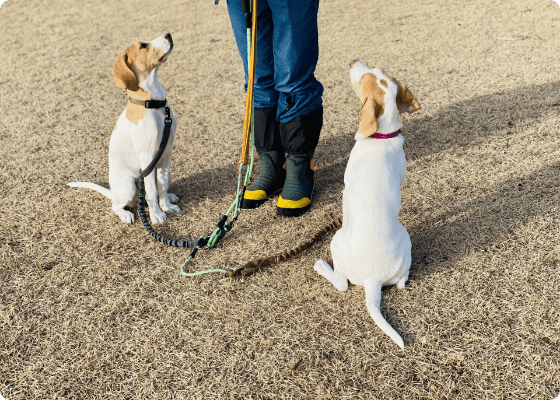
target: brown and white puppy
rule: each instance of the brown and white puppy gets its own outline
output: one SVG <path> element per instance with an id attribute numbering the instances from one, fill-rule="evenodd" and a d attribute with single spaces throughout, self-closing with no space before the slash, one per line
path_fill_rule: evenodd
<path id="1" fill-rule="evenodd" d="M 334 271 L 324 260 L 317 260 L 314 270 L 330 281 L 337 290 L 344 291 L 348 286 L 348 280 L 355 285 L 364 286 L 366 305 L 372 319 L 399 347 L 404 348 L 404 342 L 397 332 L 387 323 L 380 311 L 381 286 L 394 284 L 403 289 L 408 278 L 411 261 L 411 242 L 407 230 L 398 220 L 401 202 L 400 188 L 405 179 L 406 161 L 403 149 L 404 137 L 398 133 L 402 125 L 399 119 L 399 113 L 417 111 L 421 107 L 408 89 L 378 68 L 371 69 L 357 60 L 351 64 L 350 76 L 353 87 L 361 102 L 360 116 L 361 122 L 355 137 L 356 142 L 350 154 L 344 177 L 345 188 L 343 192 L 343 223 L 341 228 L 334 236 L 330 246 L 333 259 Z"/>
<path id="2" fill-rule="evenodd" d="M 137 104 L 129 100 L 125 109 L 120 116 L 111 137 L 109 147 L 109 182 L 111 190 L 90 182 L 72 182 L 67 184 L 74 187 L 83 187 L 95 190 L 112 199 L 112 209 L 124 223 L 132 223 L 134 219 L 133 214 L 124 208 L 137 206 L 137 185 L 140 171 L 148 166 L 157 152 L 163 134 L 165 113 L 163 108 L 147 108 L 143 105 Z M 116 85 L 127 90 L 129 98 L 140 101 L 153 100 L 166 100 L 167 93 L 158 80 L 157 74 L 162 63 L 166 61 L 173 49 L 173 42 L 170 33 L 150 41 L 135 43 L 126 49 L 114 64 L 113 74 Z M 166 212 L 179 212 L 181 208 L 170 203 L 178 200 L 177 196 L 167 192 L 172 178 L 170 171 L 170 166 L 177 123 L 171 110 L 172 123 L 169 140 L 165 150 L 155 169 L 145 178 L 146 197 L 152 223 L 166 222 Z"/>

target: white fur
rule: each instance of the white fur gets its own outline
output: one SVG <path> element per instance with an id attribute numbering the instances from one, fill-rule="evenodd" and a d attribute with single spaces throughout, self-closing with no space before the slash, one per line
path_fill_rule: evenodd
<path id="1" fill-rule="evenodd" d="M 165 113 L 163 108 L 158 109 L 147 109 L 147 114 L 137 125 L 126 118 L 126 109 L 121 113 L 111 137 L 109 147 L 109 178 L 110 190 L 99 185 L 87 182 L 70 182 L 69 186 L 93 189 L 112 199 L 112 209 L 124 223 L 132 223 L 134 219 L 133 214 L 124 208 L 137 206 L 137 184 L 140 170 L 144 169 L 150 164 L 158 149 L 163 134 Z M 167 220 L 165 212 L 179 212 L 181 208 L 170 203 L 178 200 L 177 196 L 167 192 L 172 179 L 170 169 L 172 150 L 177 124 L 176 120 L 171 110 L 172 125 L 169 140 L 162 156 L 155 168 L 145 179 L 146 197 L 152 223 L 159 223 Z M 167 93 L 157 78 L 159 65 L 150 72 L 147 78 L 138 85 L 147 92 L 152 100 L 165 100 Z M 164 60 L 168 57 L 172 50 L 171 42 L 163 36 L 149 42 L 165 52 Z"/>
<path id="2" fill-rule="evenodd" d="M 408 277 L 411 260 L 411 242 L 407 230 L 398 220 L 401 202 L 400 187 L 405 180 L 406 162 L 403 146 L 404 138 L 400 135 L 390 139 L 364 138 L 360 135 L 356 135 L 356 142 L 351 152 L 344 177 L 345 187 L 343 194 L 343 226 L 333 237 L 330 248 L 333 257 L 334 271 L 324 260 L 318 260 L 314 267 L 316 271 L 330 281 L 337 290 L 342 291 L 347 290 L 348 282 L 365 287 L 366 306 L 373 320 L 399 347 L 404 348 L 404 342 L 397 332 L 387 323 L 380 311 L 381 286 L 397 284 L 398 288 L 404 288 Z M 380 79 L 386 79 L 390 84 L 385 97 L 385 119 L 378 118 L 379 133 L 391 133 L 401 126 L 396 105 L 396 85 L 384 77 L 379 69 L 370 70 L 362 63 L 356 62 L 351 70 L 350 75 L 353 82 L 359 81 L 364 73 L 373 72 Z"/>

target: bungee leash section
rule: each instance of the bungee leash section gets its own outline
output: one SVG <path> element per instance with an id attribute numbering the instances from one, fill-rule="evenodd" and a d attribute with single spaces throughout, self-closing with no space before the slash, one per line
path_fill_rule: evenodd
<path id="1" fill-rule="evenodd" d="M 162 101 L 152 101 L 140 102 L 147 108 L 164 108 L 165 113 L 164 128 L 160 145 L 156 154 L 151 162 L 145 169 L 140 171 L 138 206 L 139 215 L 143 224 L 146 229 L 154 239 L 166 245 L 170 246 L 186 248 L 195 248 L 188 259 L 181 268 L 181 273 L 186 274 L 183 270 L 185 265 L 195 256 L 198 250 L 204 247 L 209 248 L 214 247 L 233 227 L 242 210 L 241 206 L 244 193 L 252 171 L 252 165 L 254 161 L 254 153 L 251 154 L 251 164 L 248 169 L 247 176 L 243 179 L 242 165 L 240 168 L 236 199 L 225 214 L 220 220 L 213 231 L 207 237 L 203 236 L 196 240 L 191 239 L 185 240 L 169 238 L 160 234 L 151 226 L 146 213 L 146 209 L 147 203 L 145 189 L 145 179 L 153 170 L 159 161 L 165 150 L 170 134 L 172 122 L 170 114 L 170 108 L 166 106 L 166 100 Z M 227 218 L 234 208 L 235 210 L 234 216 L 231 222 L 226 225 Z M 221 272 L 212 270 L 206 272 Z"/>
<path id="2" fill-rule="evenodd" d="M 145 177 L 151 173 L 159 161 L 165 150 L 169 137 L 171 129 L 172 121 L 170 114 L 170 108 L 166 106 L 166 100 L 160 101 L 152 101 L 141 102 L 130 99 L 133 103 L 144 105 L 145 108 L 164 108 L 165 113 L 164 128 L 160 145 L 156 154 L 151 163 L 145 169 L 140 171 L 140 180 L 138 183 L 139 190 L 138 203 L 138 209 L 139 215 L 144 226 L 153 238 L 169 246 L 188 248 L 192 248 L 196 246 L 197 240 L 181 240 L 168 238 L 156 232 L 150 224 L 147 217 L 145 209 L 147 205 L 145 189 Z"/>
<path id="3" fill-rule="evenodd" d="M 238 276 L 247 276 L 252 274 L 267 266 L 274 264 L 278 264 L 288 259 L 300 254 L 317 242 L 326 234 L 337 229 L 342 226 L 343 219 L 341 217 L 336 220 L 328 224 L 320 230 L 315 233 L 309 240 L 297 246 L 292 249 L 276 255 L 272 256 L 255 259 L 238 268 L 233 268 L 226 270 L 224 270 L 227 276 L 231 277 Z"/>

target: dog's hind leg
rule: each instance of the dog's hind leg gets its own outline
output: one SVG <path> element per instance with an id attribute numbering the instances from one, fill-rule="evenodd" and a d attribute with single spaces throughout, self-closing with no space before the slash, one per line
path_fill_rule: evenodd
<path id="1" fill-rule="evenodd" d="M 397 286 L 400 290 L 401 289 L 405 288 L 405 285 L 408 279 L 408 273 L 406 273 L 406 275 L 401 278 L 397 283 Z"/>
<path id="2" fill-rule="evenodd" d="M 403 260 L 403 264 L 404 270 L 402 275 L 400 279 L 398 280 L 397 285 L 398 288 L 401 289 L 405 288 L 405 285 L 408 280 L 409 276 L 411 261 L 411 245 L 409 236 L 404 225 L 402 228 L 406 236 L 405 236 L 407 240 L 405 250 L 405 259 Z"/>
<path id="3" fill-rule="evenodd" d="M 385 319 L 381 313 L 380 308 L 382 283 L 380 281 L 376 281 L 372 279 L 367 279 L 364 283 L 366 305 L 370 315 L 379 328 L 386 334 L 402 349 L 404 349 L 404 344 L 403 340 L 400 336 L 390 325 Z"/>
<path id="4" fill-rule="evenodd" d="M 325 278 L 339 291 L 343 291 L 347 290 L 348 286 L 348 282 L 347 277 L 336 271 L 332 269 L 326 261 L 322 260 L 318 260 L 314 266 L 314 270 L 319 274 Z"/>
<path id="5" fill-rule="evenodd" d="M 130 224 L 134 222 L 134 217 L 133 213 L 125 209 L 125 207 L 132 207 L 135 205 L 137 197 L 137 188 L 134 179 L 120 179 L 117 181 L 110 179 L 110 184 L 112 188 L 111 193 L 112 209 L 122 222 Z"/>

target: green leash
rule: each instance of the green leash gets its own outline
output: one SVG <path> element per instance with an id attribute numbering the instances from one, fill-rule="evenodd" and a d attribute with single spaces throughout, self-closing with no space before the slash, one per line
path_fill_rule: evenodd
<path id="1" fill-rule="evenodd" d="M 184 268 L 195 256 L 198 251 L 204 247 L 209 248 L 213 248 L 223 236 L 232 229 L 235 222 L 243 210 L 240 206 L 243 199 L 243 194 L 252 174 L 254 162 L 254 147 L 253 140 L 254 130 L 252 124 L 251 131 L 251 154 L 250 152 L 251 161 L 246 172 L 245 178 L 243 180 L 243 165 L 240 166 L 236 198 L 222 218 L 213 232 L 206 237 L 201 237 L 198 242 L 196 247 L 188 258 L 181 267 L 180 271 L 184 276 L 191 277 L 197 276 L 209 273 L 221 272 L 227 274 L 229 270 L 223 269 L 212 269 L 196 272 L 185 272 Z M 228 217 L 235 208 L 234 215 L 232 221 L 227 225 L 224 224 Z M 231 268 L 231 274 L 235 274 L 236 268 Z"/>
<path id="2" fill-rule="evenodd" d="M 188 258 L 183 264 L 180 271 L 184 276 L 191 277 L 197 276 L 209 273 L 221 272 L 227 274 L 229 270 L 223 269 L 212 269 L 196 272 L 185 272 L 184 268 L 195 256 L 198 251 L 204 247 L 209 248 L 213 248 L 223 236 L 232 229 L 234 224 L 242 211 L 241 202 L 242 202 L 245 189 L 249 182 L 252 173 L 254 162 L 254 131 L 253 118 L 252 116 L 251 127 L 251 142 L 250 163 L 247 168 L 245 178 L 243 178 L 243 165 L 240 165 L 236 198 L 222 218 L 213 232 L 206 237 L 201 237 L 198 242 L 196 247 Z M 233 210 L 235 210 L 232 221 L 226 226 L 225 222 Z M 235 274 L 236 268 L 231 268 L 231 275 Z"/>

